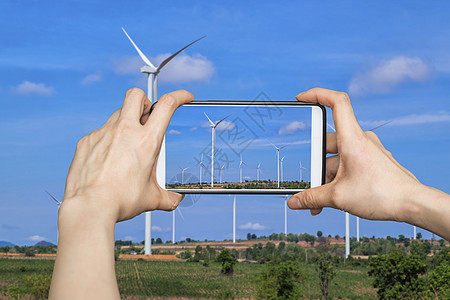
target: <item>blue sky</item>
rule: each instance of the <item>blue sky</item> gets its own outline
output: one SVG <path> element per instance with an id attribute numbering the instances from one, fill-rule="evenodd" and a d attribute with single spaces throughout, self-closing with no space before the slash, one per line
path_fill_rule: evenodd
<path id="1" fill-rule="evenodd" d="M 398 160 L 424 183 L 449 192 L 450 104 L 450 22 L 448 15 L 450 5 L 445 1 L 434 1 L 432 5 L 417 1 L 320 1 L 287 1 L 283 2 L 239 1 L 218 1 L 211 3 L 200 1 L 135 1 L 131 2 L 93 1 L 14 1 L 0 1 L 0 239 L 19 244 L 33 244 L 42 238 L 56 243 L 56 225 L 57 207 L 43 190 L 49 190 L 59 198 L 63 197 L 65 179 L 78 139 L 102 125 L 113 111 L 120 107 L 126 90 L 135 86 L 145 88 L 145 77 L 138 72 L 142 63 L 121 30 L 123 26 L 152 61 L 158 63 L 168 54 L 203 35 L 208 37 L 190 48 L 161 72 L 159 94 L 182 88 L 189 90 L 199 99 L 253 99 L 263 92 L 272 99 L 290 100 L 299 92 L 316 86 L 349 92 L 356 115 L 363 128 L 368 129 L 390 119 L 395 121 L 377 131 L 382 141 Z M 182 208 L 184 220 L 178 214 L 176 238 L 215 239 L 231 238 L 232 230 L 232 202 L 228 196 L 201 197 L 192 205 Z M 266 234 L 283 231 L 283 198 L 240 195 L 237 206 L 238 237 L 245 237 L 247 233 Z M 326 209 L 320 216 L 311 217 L 308 212 L 288 212 L 288 228 L 290 232 L 315 232 L 320 229 L 327 235 L 344 234 L 344 216 L 343 212 Z M 361 234 L 367 236 L 412 235 L 412 226 L 390 222 L 377 222 L 361 220 Z M 144 236 L 144 217 L 140 216 L 116 226 L 116 238 L 142 241 Z M 171 214 L 157 211 L 153 216 L 153 236 L 171 240 Z M 351 234 L 355 235 L 355 218 L 351 218 Z M 430 233 L 422 231 L 424 237 L 431 237 Z"/>

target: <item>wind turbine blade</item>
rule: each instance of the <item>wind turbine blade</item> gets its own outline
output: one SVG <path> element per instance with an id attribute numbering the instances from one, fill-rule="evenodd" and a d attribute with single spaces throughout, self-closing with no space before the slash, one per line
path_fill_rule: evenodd
<path id="1" fill-rule="evenodd" d="M 285 157 L 284 155 L 280 160 L 283 161 Z"/>
<path id="2" fill-rule="evenodd" d="M 123 32 L 124 32 L 137 51 L 139 54 L 141 58 L 148 66 L 152 67 L 155 71 L 157 70 L 156 68 L 150 61 L 141 51 L 131 38 L 127 33 L 123 27 L 122 28 Z"/>
<path id="3" fill-rule="evenodd" d="M 59 206 L 61 203 L 59 200 L 46 190 L 44 191 L 54 200 L 58 203 Z"/>
<path id="4" fill-rule="evenodd" d="M 327 122 L 327 126 L 330 128 L 331 128 L 332 131 L 336 132 L 335 128 L 331 125 L 328 123 Z"/>
<path id="5" fill-rule="evenodd" d="M 386 122 L 371 129 L 368 131 L 373 131 L 388 124 L 392 122 L 394 120 L 389 120 L 391 121 Z"/>
<path id="6" fill-rule="evenodd" d="M 230 116 L 232 115 L 229 115 L 219 121 L 215 124 L 215 127 L 217 127 L 217 125 L 218 125 L 224 120 Z"/>
<path id="7" fill-rule="evenodd" d="M 288 144 L 284 146 L 279 148 L 279 150 L 280 150 L 290 145 Z"/>
<path id="8" fill-rule="evenodd" d="M 275 149 L 279 150 L 279 148 L 273 144 L 274 143 L 269 142 Z"/>
<path id="9" fill-rule="evenodd" d="M 177 209 L 176 209 L 179 213 L 183 221 L 185 220 L 180 208 L 181 207 L 177 207 Z"/>
<path id="10" fill-rule="evenodd" d="M 214 126 L 215 126 L 213 122 L 211 120 L 206 113 L 205 111 L 204 113 L 205 115 L 213 127 Z"/>
<path id="11" fill-rule="evenodd" d="M 204 36 L 192 42 L 178 51 L 167 58 L 158 66 L 157 70 L 158 72 L 169 62 L 176 56 L 181 52 L 193 44 L 206 37 L 207 36 Z"/>

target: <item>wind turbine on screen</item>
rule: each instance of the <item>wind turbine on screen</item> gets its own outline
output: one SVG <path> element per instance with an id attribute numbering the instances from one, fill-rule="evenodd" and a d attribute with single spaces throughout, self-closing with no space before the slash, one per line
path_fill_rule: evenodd
<path id="1" fill-rule="evenodd" d="M 261 169 L 260 171 L 261 162 L 260 162 L 257 167 L 257 181 L 261 180 L 260 179 L 260 175 Z"/>
<path id="2" fill-rule="evenodd" d="M 276 150 L 277 158 L 277 178 L 278 186 L 276 187 L 280 188 L 280 158 L 279 151 L 284 148 L 288 146 L 289 145 L 283 145 L 285 146 L 279 147 L 276 146 L 272 143 L 271 143 Z"/>
<path id="3" fill-rule="evenodd" d="M 214 123 L 211 120 L 206 113 L 205 111 L 204 113 L 206 117 L 210 123 L 210 126 L 212 130 L 212 141 L 211 160 L 211 187 L 215 186 L 214 185 L 214 164 L 215 150 L 216 130 L 217 126 L 224 120 L 230 116 L 231 115 L 229 115 L 218 121 Z"/>
<path id="4" fill-rule="evenodd" d="M 285 156 L 283 156 L 280 160 L 281 177 L 281 182 L 285 181 L 283 179 L 283 163 Z"/>
<path id="5" fill-rule="evenodd" d="M 203 171 L 202 173 L 203 169 L 202 168 L 206 167 L 203 162 L 203 153 L 201 156 L 201 160 L 198 165 L 199 165 L 199 182 L 201 186 L 202 182 L 202 175 Z"/>
<path id="6" fill-rule="evenodd" d="M 240 168 L 240 183 L 242 183 L 242 172 L 243 166 L 245 163 L 242 158 L 242 153 L 240 156 L 239 170 Z"/>
<path id="7" fill-rule="evenodd" d="M 134 42 L 122 26 L 123 31 L 135 48 L 139 55 L 146 65 L 141 68 L 141 72 L 148 75 L 147 84 L 148 82 L 147 98 L 153 103 L 157 101 L 158 97 L 158 80 L 157 76 L 164 66 L 180 53 L 187 48 L 198 41 L 204 38 L 204 36 L 194 41 L 168 57 L 156 68 L 151 62 L 142 52 Z M 145 254 L 151 254 L 151 212 L 145 212 Z M 164 154 L 165 145 L 164 139 L 161 148 Z"/>
<path id="8" fill-rule="evenodd" d="M 303 180 L 302 174 L 302 170 L 306 170 L 306 168 L 302 166 L 302 164 L 300 160 L 299 167 L 299 171 L 300 179 L 299 177 L 301 183 Z"/>

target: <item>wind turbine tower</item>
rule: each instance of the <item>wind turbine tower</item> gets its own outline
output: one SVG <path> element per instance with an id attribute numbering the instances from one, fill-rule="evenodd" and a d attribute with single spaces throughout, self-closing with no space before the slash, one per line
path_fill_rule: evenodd
<path id="1" fill-rule="evenodd" d="M 303 167 L 301 162 L 300 160 L 299 167 L 299 173 L 300 177 L 299 178 L 301 183 L 303 181 L 302 170 L 306 170 L 307 169 Z"/>
<path id="2" fill-rule="evenodd" d="M 278 189 L 280 186 L 280 158 L 279 151 L 284 148 L 288 146 L 289 145 L 287 145 L 280 147 L 275 146 L 273 143 L 271 143 L 276 150 L 277 154 L 277 175 Z"/>
<path id="3" fill-rule="evenodd" d="M 261 180 L 260 179 L 260 170 L 261 162 L 260 162 L 257 167 L 257 181 Z"/>
<path id="4" fill-rule="evenodd" d="M 223 169 L 225 166 L 226 165 L 222 165 L 220 168 L 219 174 L 220 172 L 219 176 L 220 182 L 221 184 L 223 180 L 221 179 L 223 179 L 222 175 L 223 171 Z"/>
<path id="5" fill-rule="evenodd" d="M 212 141 L 211 160 L 211 187 L 215 186 L 214 185 L 214 160 L 215 152 L 216 128 L 223 120 L 229 117 L 229 115 L 215 123 L 211 121 L 211 120 L 206 113 L 205 111 L 204 113 L 210 123 L 210 126 L 212 130 Z"/>
<path id="6" fill-rule="evenodd" d="M 243 166 L 245 163 L 242 159 L 242 153 L 240 156 L 240 162 L 239 166 L 240 170 L 240 183 L 242 183 L 242 170 Z"/>
<path id="7" fill-rule="evenodd" d="M 284 156 L 280 159 L 280 163 L 281 167 L 280 166 L 281 170 L 281 182 L 285 181 L 283 179 L 283 163 L 285 156 Z"/>
<path id="8" fill-rule="evenodd" d="M 233 204 L 233 243 L 236 243 L 236 195 L 234 195 Z"/>
<path id="9" fill-rule="evenodd" d="M 205 167 L 204 163 L 203 162 L 203 153 L 201 156 L 201 161 L 199 163 L 199 179 L 200 177 L 199 182 L 201 186 L 202 183 L 202 173 L 203 169 L 201 168 Z"/>
<path id="10" fill-rule="evenodd" d="M 149 100 L 153 103 L 157 101 L 158 93 L 158 80 L 157 76 L 164 66 L 180 53 L 188 47 L 200 40 L 204 38 L 205 36 L 198 39 L 184 47 L 167 58 L 156 68 L 151 62 L 142 52 L 127 33 L 123 27 L 122 29 L 123 31 L 135 48 L 139 55 L 146 65 L 141 68 L 141 72 L 147 74 L 148 78 L 147 80 L 148 86 L 147 96 Z M 145 212 L 145 254 L 151 254 L 151 212 Z M 158 160 L 158 163 L 165 160 L 165 141 L 164 139 L 161 148 L 161 153 Z"/>

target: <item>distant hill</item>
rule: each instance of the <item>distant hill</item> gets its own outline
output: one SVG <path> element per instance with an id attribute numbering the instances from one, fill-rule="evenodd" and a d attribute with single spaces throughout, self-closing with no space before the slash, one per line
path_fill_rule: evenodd
<path id="1" fill-rule="evenodd" d="M 39 242 L 34 245 L 35 246 L 55 246 L 53 243 L 45 241 L 41 241 Z"/>
<path id="2" fill-rule="evenodd" d="M 12 243 L 5 241 L 0 241 L 0 247 L 4 247 L 6 246 L 13 247 L 16 246 Z"/>

